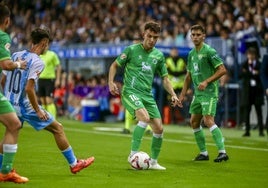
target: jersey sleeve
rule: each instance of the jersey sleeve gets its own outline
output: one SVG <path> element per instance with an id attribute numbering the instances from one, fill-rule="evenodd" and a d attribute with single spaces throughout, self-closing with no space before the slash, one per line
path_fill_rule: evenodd
<path id="1" fill-rule="evenodd" d="M 1 34 L 0 49 L 0 61 L 2 60 L 11 59 L 10 48 L 11 44 L 10 46 L 10 36 L 9 38 L 8 34 L 3 33 Z"/>
<path id="2" fill-rule="evenodd" d="M 57 54 L 54 52 L 53 53 L 53 62 L 55 66 L 59 65 L 60 63 L 60 61 Z"/>
<path id="3" fill-rule="evenodd" d="M 209 60 L 212 64 L 214 68 L 216 68 L 220 65 L 223 64 L 223 61 L 219 56 L 216 50 L 212 48 L 210 51 L 209 58 Z"/>
<path id="4" fill-rule="evenodd" d="M 126 47 L 121 54 L 121 55 L 116 58 L 116 60 L 117 64 L 121 67 L 125 65 L 129 58 L 130 54 L 130 47 Z"/>
<path id="5" fill-rule="evenodd" d="M 164 55 L 162 55 L 160 59 L 160 63 L 161 61 L 160 65 L 159 63 L 160 67 L 158 73 L 161 77 L 163 77 L 167 75 L 168 75 L 167 67 Z"/>
<path id="6" fill-rule="evenodd" d="M 37 58 L 33 60 L 36 62 L 33 62 L 30 68 L 28 80 L 32 79 L 37 80 L 39 77 L 44 68 L 44 64 L 42 60 Z"/>

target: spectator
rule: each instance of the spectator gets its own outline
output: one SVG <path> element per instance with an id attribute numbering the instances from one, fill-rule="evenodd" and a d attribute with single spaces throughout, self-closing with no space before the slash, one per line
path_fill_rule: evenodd
<path id="1" fill-rule="evenodd" d="M 250 128 L 251 130 L 250 121 L 250 117 L 251 107 L 254 106 L 256 111 L 257 117 L 257 125 L 259 128 L 259 136 L 264 136 L 263 129 L 263 120 L 262 109 L 261 109 L 264 102 L 263 99 L 264 98 L 263 93 L 263 87 L 261 82 L 260 73 L 260 67 L 261 65 L 257 57 L 257 50 L 254 48 L 249 48 L 246 53 L 247 57 L 246 61 L 242 64 L 241 73 L 240 77 L 242 81 L 242 88 L 241 105 L 243 112 L 243 116 L 242 116 L 244 120 L 246 128 L 245 133 L 242 135 L 245 137 L 249 137 L 250 135 Z"/>
<path id="2" fill-rule="evenodd" d="M 262 81 L 264 88 L 266 100 L 266 107 L 267 105 L 266 113 L 267 111 L 266 115 L 266 119 L 265 124 L 267 132 L 267 136 L 268 134 L 268 55 L 266 55 L 268 54 L 264 55 L 263 60 L 261 66 L 261 75 Z"/>
<path id="3" fill-rule="evenodd" d="M 166 64 L 169 75 L 169 78 L 173 88 L 176 94 L 179 95 L 182 89 L 186 73 L 186 65 L 185 60 L 181 57 L 180 57 L 178 48 L 175 47 L 170 50 L 170 54 L 169 55 L 166 59 Z M 177 108 L 171 108 L 171 117 L 172 123 L 177 123 L 185 119 L 188 113 L 188 110 L 186 105 L 185 104 L 184 108 L 180 108 L 176 107 Z M 170 97 L 168 94 L 167 98 L 169 99 Z M 179 113 L 176 111 L 179 110 Z M 168 105 L 170 104 L 165 104 Z"/>

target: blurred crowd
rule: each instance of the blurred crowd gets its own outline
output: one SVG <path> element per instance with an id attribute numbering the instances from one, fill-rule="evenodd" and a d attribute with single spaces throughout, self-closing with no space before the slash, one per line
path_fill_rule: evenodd
<path id="1" fill-rule="evenodd" d="M 34 0 L 30 1 L 26 0 L 5 0 L 12 11 L 12 23 L 9 31 L 12 41 L 12 46 L 18 48 L 22 47 L 28 44 L 30 31 L 37 27 L 46 27 L 50 29 L 52 40 L 52 44 L 62 46 L 73 44 L 95 44 L 102 43 L 115 44 L 132 41 L 141 38 L 141 30 L 144 23 L 149 20 L 155 20 L 161 24 L 162 30 L 160 39 L 157 41 L 163 45 L 172 46 L 189 46 L 190 37 L 189 32 L 189 28 L 194 24 L 200 24 L 205 26 L 207 38 L 216 37 L 226 40 L 231 50 L 238 39 L 242 45 L 238 47 L 239 51 L 245 54 L 249 44 L 254 46 L 257 50 L 261 47 L 268 47 L 268 0 L 170 0 L 166 1 L 156 0 Z M 59 116 L 65 114 L 67 100 L 68 108 L 67 112 L 70 117 L 77 119 L 81 119 L 81 100 L 86 99 L 91 99 L 98 100 L 100 104 L 101 115 L 101 119 L 110 114 L 115 115 L 119 120 L 123 120 L 121 114 L 124 110 L 119 97 L 114 97 L 109 94 L 107 83 L 107 79 L 105 75 L 93 76 L 88 79 L 84 79 L 80 73 L 70 72 L 68 78 L 66 78 L 67 74 L 63 71 L 61 86 L 55 90 L 55 99 L 57 104 Z M 68 84 L 65 84 L 67 79 Z"/>
<path id="2" fill-rule="evenodd" d="M 159 41 L 165 45 L 184 45 L 184 41 L 189 38 L 189 27 L 193 24 L 198 23 L 205 26 L 207 37 L 234 37 L 234 39 L 246 39 L 253 37 L 257 40 L 260 46 L 267 46 L 268 42 L 268 5 L 267 0 L 170 0 L 166 1 L 154 0 L 34 0 L 30 1 L 26 0 L 7 0 L 12 12 L 12 25 L 10 29 L 13 44 L 19 47 L 27 44 L 31 30 L 36 27 L 44 26 L 50 29 L 54 44 L 65 45 L 72 43 L 119 43 L 132 40 L 140 37 L 141 27 L 145 22 L 152 19 L 161 23 L 162 29 L 162 35 Z"/>

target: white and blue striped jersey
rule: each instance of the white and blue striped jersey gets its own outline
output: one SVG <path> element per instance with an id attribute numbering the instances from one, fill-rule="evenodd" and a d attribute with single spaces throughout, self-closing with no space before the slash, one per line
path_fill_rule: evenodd
<path id="1" fill-rule="evenodd" d="M 23 50 L 15 53 L 12 55 L 12 59 L 15 63 L 18 59 L 26 60 L 27 64 L 27 68 L 24 70 L 20 69 L 16 69 L 12 71 L 3 71 L 3 74 L 6 75 L 6 79 L 4 91 L 4 94 L 13 106 L 18 116 L 22 122 L 26 121 L 32 125 L 35 129 L 40 130 L 54 121 L 54 118 L 47 112 L 49 115 L 49 120 L 42 123 L 38 117 L 30 102 L 25 89 L 28 80 L 33 79 L 36 87 L 39 76 L 43 70 L 45 65 L 38 55 L 27 50 Z"/>

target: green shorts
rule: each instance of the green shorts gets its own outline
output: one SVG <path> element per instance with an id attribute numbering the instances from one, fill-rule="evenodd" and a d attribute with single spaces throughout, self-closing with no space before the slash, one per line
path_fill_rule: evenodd
<path id="1" fill-rule="evenodd" d="M 8 100 L 7 101 L 6 96 L 5 98 L 1 92 L 0 94 L 0 114 L 4 114 L 12 112 L 15 112 L 14 108 L 12 106 Z"/>
<path id="2" fill-rule="evenodd" d="M 148 111 L 150 118 L 161 118 L 161 114 L 160 113 L 157 105 L 155 100 L 154 99 L 152 94 L 146 95 L 139 93 L 138 93 L 135 91 L 124 91 L 122 94 L 122 102 L 124 106 L 134 118 L 135 116 L 135 112 L 137 109 L 144 108 Z"/>
<path id="3" fill-rule="evenodd" d="M 216 97 L 211 97 L 211 98 L 203 96 L 197 96 L 199 97 L 194 96 L 191 103 L 190 108 L 190 113 L 193 114 L 197 114 L 208 115 L 215 116 L 216 112 L 218 98 Z"/>

